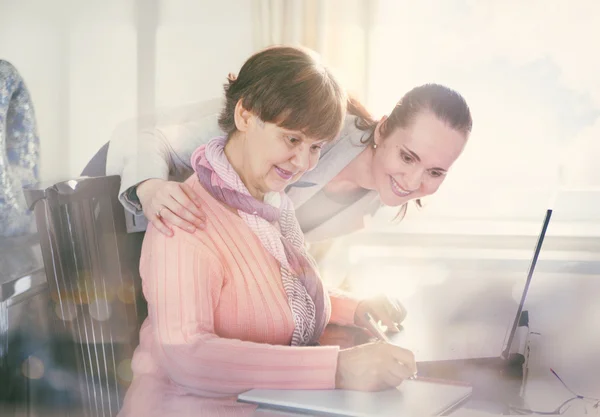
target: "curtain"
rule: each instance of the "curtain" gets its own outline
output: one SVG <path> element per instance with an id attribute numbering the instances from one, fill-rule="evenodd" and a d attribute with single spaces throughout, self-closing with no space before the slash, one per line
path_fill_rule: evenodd
<path id="1" fill-rule="evenodd" d="M 253 42 L 256 51 L 270 45 L 281 44 L 302 45 L 312 49 L 321 55 L 324 61 L 338 76 L 349 92 L 363 101 L 368 97 L 368 64 L 370 57 L 370 42 L 374 19 L 378 5 L 378 0 L 253 0 Z"/>

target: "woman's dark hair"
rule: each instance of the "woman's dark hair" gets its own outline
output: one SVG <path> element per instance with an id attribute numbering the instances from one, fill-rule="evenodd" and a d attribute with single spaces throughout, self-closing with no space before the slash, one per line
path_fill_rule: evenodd
<path id="1" fill-rule="evenodd" d="M 452 128 L 468 137 L 472 129 L 472 119 L 470 110 L 465 100 L 458 92 L 439 84 L 426 84 L 414 88 L 402 97 L 386 120 L 381 124 L 380 133 L 383 139 L 390 135 L 395 129 L 408 127 L 413 122 L 417 115 L 424 111 L 429 111 Z M 347 103 L 347 112 L 357 117 L 356 128 L 365 131 L 371 130 L 371 134 L 363 141 L 368 147 L 374 144 L 375 129 L 379 121 L 373 118 L 361 103 L 350 96 Z M 403 204 L 395 218 L 400 220 L 405 216 L 407 209 L 407 204 Z M 415 202 L 418 207 L 423 206 L 419 198 Z"/>
<path id="2" fill-rule="evenodd" d="M 308 136 L 323 139 L 334 139 L 341 129 L 345 115 L 346 105 L 346 97 L 344 89 L 340 86 L 330 71 L 320 63 L 315 53 L 303 48 L 287 46 L 274 46 L 261 51 L 250 57 L 241 68 L 237 77 L 230 74 L 224 87 L 226 100 L 224 108 L 219 116 L 219 126 L 229 136 L 237 130 L 234 119 L 235 106 L 240 99 L 244 108 L 256 114 L 262 121 L 273 123 L 288 129 L 301 131 Z"/>

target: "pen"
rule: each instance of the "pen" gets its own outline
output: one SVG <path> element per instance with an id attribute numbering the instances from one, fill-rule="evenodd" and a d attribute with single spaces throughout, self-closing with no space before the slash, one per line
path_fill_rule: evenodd
<path id="1" fill-rule="evenodd" d="M 371 313 L 365 312 L 364 316 L 369 326 L 369 330 L 382 341 L 389 342 L 389 341 L 385 334 L 381 331 L 379 327 L 370 314 Z"/>
<path id="2" fill-rule="evenodd" d="M 389 343 L 390 342 L 386 335 L 382 332 L 370 313 L 366 312 L 364 315 L 365 318 L 369 327 L 369 330 L 381 340 Z M 417 379 L 417 373 L 416 373 L 407 379 L 411 380 Z"/>

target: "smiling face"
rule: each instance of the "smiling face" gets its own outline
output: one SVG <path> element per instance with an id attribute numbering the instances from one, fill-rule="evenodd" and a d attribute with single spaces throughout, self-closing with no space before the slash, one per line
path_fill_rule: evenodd
<path id="1" fill-rule="evenodd" d="M 321 146 L 338 135 L 344 121 L 346 105 L 346 94 L 333 75 L 313 52 L 300 47 L 282 46 L 273 46 L 256 53 L 245 62 L 237 77 L 231 74 L 225 87 L 225 105 L 219 117 L 219 126 L 227 135 L 228 141 L 225 147 L 226 156 L 252 195 L 261 201 L 267 192 L 283 191 L 285 187 L 295 181 L 306 171 L 314 168 L 319 158 Z"/>
<path id="2" fill-rule="evenodd" d="M 438 190 L 451 166 L 460 155 L 466 143 L 467 138 L 465 134 L 449 126 L 429 111 L 425 110 L 418 113 L 406 128 L 398 128 L 391 131 L 384 139 L 379 131 L 384 119 L 376 126 L 374 139 L 377 147 L 374 151 L 372 169 L 375 186 L 380 196 L 382 203 L 388 206 L 399 206 L 411 200 L 433 194 Z"/>
<path id="3" fill-rule="evenodd" d="M 281 127 L 274 123 L 263 122 L 252 112 L 245 110 L 239 102 L 236 108 L 235 120 L 238 132 L 228 141 L 225 151 L 236 171 L 251 194 L 258 199 L 262 199 L 267 192 L 283 192 L 288 185 L 298 180 L 306 172 L 315 168 L 320 156 L 321 148 L 330 138 L 325 139 L 310 137 L 301 132 Z"/>

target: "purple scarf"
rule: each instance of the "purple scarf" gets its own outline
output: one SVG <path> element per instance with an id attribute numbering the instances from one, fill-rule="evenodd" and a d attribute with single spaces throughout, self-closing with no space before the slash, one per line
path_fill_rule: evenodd
<path id="1" fill-rule="evenodd" d="M 208 144 L 197 149 L 191 157 L 191 163 L 202 185 L 216 199 L 237 210 L 239 215 L 258 237 L 265 248 L 280 263 L 282 281 L 292 313 L 295 325 L 291 345 L 309 345 L 317 342 L 330 318 L 331 307 L 329 298 L 325 291 L 314 261 L 306 251 L 304 245 L 304 237 L 296 218 L 293 205 L 286 193 L 267 193 L 264 203 L 252 197 L 238 175 L 229 162 L 224 152 L 226 140 L 223 136 L 211 140 Z M 280 230 L 275 227 L 275 222 L 279 222 Z"/>

